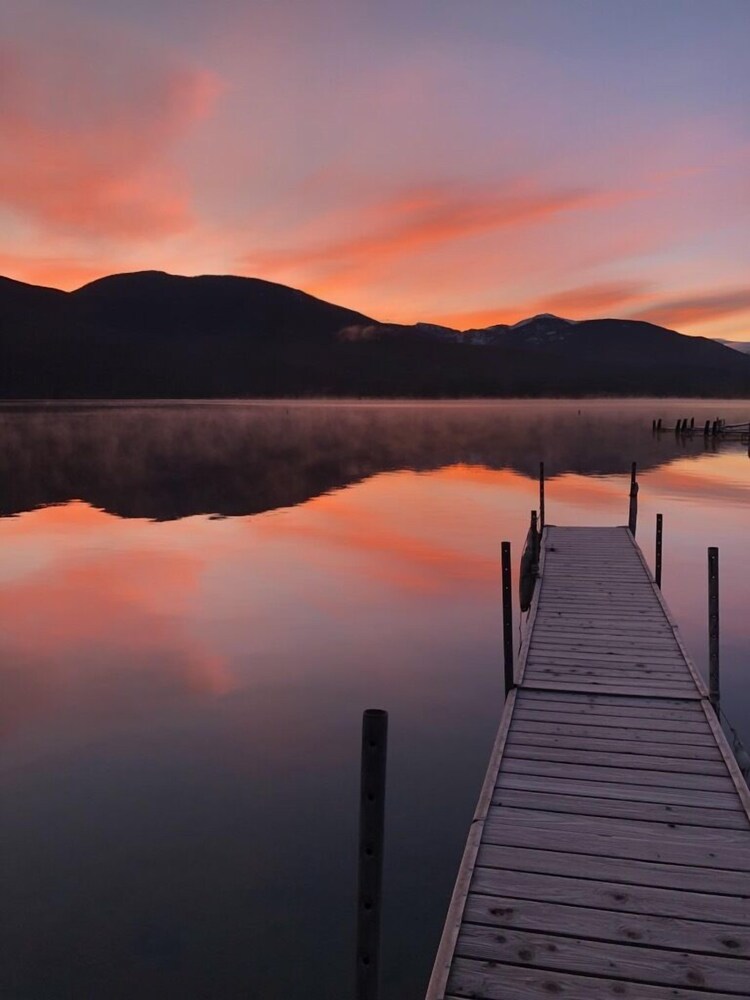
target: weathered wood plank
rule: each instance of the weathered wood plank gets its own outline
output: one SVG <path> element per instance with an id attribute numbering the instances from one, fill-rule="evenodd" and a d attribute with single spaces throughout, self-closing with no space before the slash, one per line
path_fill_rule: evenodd
<path id="1" fill-rule="evenodd" d="M 647 741 L 651 743 L 663 743 L 688 746 L 716 746 L 711 736 L 698 733 L 665 733 L 648 729 L 638 729 L 623 726 L 609 728 L 610 739 L 624 741 Z M 600 727 L 583 724 L 574 724 L 535 722 L 520 720 L 513 725 L 514 734 L 524 732 L 546 735 L 568 735 L 587 739 L 601 736 Z"/>
<path id="2" fill-rule="evenodd" d="M 565 935 L 608 941 L 624 945 L 637 944 L 645 946 L 689 951 L 692 955 L 710 954 L 735 958 L 747 958 L 750 954 L 750 928 L 744 927 L 730 934 L 724 924 L 705 921 L 694 909 L 691 920 L 647 914 L 625 914 L 611 910 L 563 902 L 551 895 L 542 901 L 519 898 L 507 893 L 486 895 L 474 889 L 469 895 L 464 918 L 471 923 L 554 934 L 564 931 Z"/>
<path id="3" fill-rule="evenodd" d="M 578 868 L 569 874 L 579 874 L 586 869 L 586 855 L 594 855 L 625 859 L 666 862 L 701 867 L 750 872 L 750 854 L 747 850 L 747 831 L 699 828 L 676 824 L 672 828 L 662 823 L 588 816 L 493 805 L 486 821 L 484 831 L 486 842 L 502 846 L 524 846 L 553 850 L 564 843 L 570 852 L 582 856 Z"/>
<path id="4" fill-rule="evenodd" d="M 728 810 L 641 800 L 625 794 L 618 796 L 608 795 L 597 796 L 583 795 L 578 798 L 564 791 L 557 793 L 545 788 L 516 787 L 527 783 L 514 781 L 510 778 L 496 789 L 492 804 L 498 806 L 565 813 L 578 816 L 592 816 L 666 823 L 714 829 L 729 829 L 748 830 L 747 818 L 742 810 Z"/>
<path id="5" fill-rule="evenodd" d="M 727 902 L 726 920 L 744 922 L 750 905 L 750 873 L 699 867 L 672 862 L 662 862 L 639 859 L 623 859 L 610 856 L 587 855 L 583 864 L 579 855 L 560 849 L 531 848 L 525 845 L 495 845 L 484 840 L 477 856 L 477 864 L 483 867 L 509 869 L 539 874 L 556 875 L 601 881 L 615 881 L 626 886 L 655 887 L 717 894 L 728 900 L 740 900 L 737 904 Z"/>
<path id="6" fill-rule="evenodd" d="M 721 991 L 747 997 L 748 965 L 743 959 L 723 956 L 702 955 L 645 946 L 636 947 L 578 937 L 571 937 L 505 928 L 501 930 L 465 922 L 456 945 L 456 956 L 510 962 L 558 971 L 608 976 L 631 982 Z"/>
<path id="7" fill-rule="evenodd" d="M 529 692 L 523 691 L 518 703 L 519 708 L 552 714 L 559 711 L 574 712 L 589 717 L 595 717 L 601 715 L 612 715 L 624 719 L 665 719 L 691 721 L 703 721 L 703 715 L 699 705 L 688 702 L 675 702 L 679 707 L 671 708 L 664 705 L 665 699 L 657 698 L 651 703 L 639 696 L 632 700 L 638 704 L 626 704 L 627 699 L 621 696 L 614 698 L 588 693 Z"/>
<path id="8" fill-rule="evenodd" d="M 552 779 L 586 781 L 596 784 L 609 783 L 618 786 L 630 784 L 669 789 L 691 789 L 697 791 L 727 794 L 732 798 L 735 789 L 726 771 L 719 775 L 698 775 L 687 773 L 665 773 L 638 768 L 634 764 L 623 767 L 602 766 L 598 760 L 591 760 L 586 764 L 562 764 L 552 761 L 520 760 L 507 756 L 499 775 L 522 774 L 542 776 Z"/>
<path id="9" fill-rule="evenodd" d="M 526 688 L 533 689 L 571 691 L 589 690 L 600 693 L 631 695 L 638 690 L 638 686 L 613 683 L 597 683 L 588 679 L 578 680 L 574 679 L 568 680 L 555 678 L 546 681 L 530 680 L 524 684 Z M 676 692 L 672 690 L 672 694 L 687 699 L 699 699 L 703 696 L 696 690 L 683 685 Z M 646 697 L 658 693 L 653 687 L 643 692 Z"/>
<path id="10" fill-rule="evenodd" d="M 685 879 L 691 887 L 689 891 L 671 886 L 667 888 L 653 886 L 653 876 L 648 871 L 641 876 L 648 884 L 635 884 L 618 881 L 607 881 L 590 878 L 573 878 L 563 874 L 519 870 L 525 859 L 514 857 L 508 859 L 509 867 L 486 867 L 479 863 L 494 851 L 498 853 L 503 849 L 489 848 L 480 854 L 471 887 L 473 892 L 489 895 L 505 896 L 542 902 L 548 901 L 608 910 L 618 913 L 633 913 L 714 922 L 727 934 L 727 925 L 739 927 L 745 939 L 750 933 L 750 898 L 695 891 L 695 880 L 689 875 Z M 724 943 L 731 951 L 733 946 Z"/>
<path id="11" fill-rule="evenodd" d="M 579 724 L 608 728 L 612 726 L 622 726 L 626 717 L 619 715 L 609 715 L 602 713 L 584 712 L 577 709 L 565 711 L 561 710 L 557 714 L 534 709 L 519 705 L 514 714 L 516 721 L 524 720 L 546 722 L 550 721 L 550 715 L 554 714 L 554 718 L 560 722 Z M 684 719 L 676 719 L 664 718 L 655 723 L 656 727 L 662 732 L 697 732 L 706 734 L 710 732 L 704 720 L 696 716 L 696 721 Z M 635 722 L 640 721 L 642 729 L 646 729 L 645 717 L 627 716 Z"/>
<path id="12" fill-rule="evenodd" d="M 655 710 L 660 712 L 669 709 L 675 709 L 703 714 L 700 706 L 687 703 L 678 699 L 669 699 L 659 698 L 650 703 L 642 698 L 638 697 L 625 697 L 621 696 L 613 697 L 588 693 L 567 693 L 563 694 L 551 692 L 530 692 L 520 689 L 518 693 L 519 703 L 526 705 L 531 702 L 538 706 L 546 701 L 558 701 L 562 700 L 568 703 L 576 703 L 594 707 L 606 705 L 617 705 L 619 710 L 637 708 L 639 713 L 643 710 Z"/>
<path id="13" fill-rule="evenodd" d="M 591 751 L 550 747 L 542 747 L 519 744 L 510 741 L 506 744 L 505 755 L 506 760 L 515 758 L 529 760 L 582 765 L 598 765 L 615 768 L 625 768 L 629 767 L 680 776 L 684 774 L 715 776 L 723 777 L 726 773 L 725 764 L 716 761 L 693 760 L 681 758 L 655 757 L 639 754 L 611 753 L 597 753 L 593 756 Z"/>
<path id="14" fill-rule="evenodd" d="M 542 747 L 571 748 L 589 752 L 593 754 L 612 752 L 650 755 L 661 758 L 666 757 L 682 760 L 689 756 L 691 760 L 702 760 L 721 761 L 721 756 L 716 747 L 709 744 L 687 746 L 665 742 L 651 742 L 648 737 L 643 740 L 623 740 L 602 736 L 581 738 L 575 735 L 547 733 L 543 727 L 539 732 L 525 732 L 518 730 L 512 734 L 508 741 L 508 746 L 528 745 Z"/>
<path id="15" fill-rule="evenodd" d="M 449 991 L 442 995 L 447 1000 L 463 1000 L 468 997 L 474 1000 L 548 1000 L 552 997 L 560 997 L 566 1000 L 604 1000 L 615 997 L 619 1000 L 726 1000 L 732 994 L 626 982 L 616 979 L 549 971 L 492 961 L 472 960 L 457 956 L 449 982 Z"/>

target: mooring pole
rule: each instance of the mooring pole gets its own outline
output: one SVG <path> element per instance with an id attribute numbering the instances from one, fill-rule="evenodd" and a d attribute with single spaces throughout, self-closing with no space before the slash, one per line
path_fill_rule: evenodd
<path id="1" fill-rule="evenodd" d="M 504 652 L 505 693 L 506 699 L 514 684 L 513 639 L 513 624 L 511 574 L 511 542 L 504 541 L 501 546 L 502 592 L 503 620 Z"/>
<path id="2" fill-rule="evenodd" d="M 540 462 L 539 479 L 539 532 L 543 531 L 545 520 L 545 482 L 544 461 Z"/>
<path id="3" fill-rule="evenodd" d="M 655 563 L 655 582 L 661 590 L 662 576 L 662 555 L 663 533 L 663 517 L 661 513 L 656 513 L 656 540 Z"/>
<path id="4" fill-rule="evenodd" d="M 710 433 L 710 420 L 706 420 L 705 422 L 704 429 L 704 437 L 708 437 Z"/>
<path id="5" fill-rule="evenodd" d="M 637 501 L 639 487 L 636 478 L 637 463 L 633 461 L 631 470 L 630 496 L 628 526 L 634 538 L 636 534 L 637 519 L 638 499 Z"/>
<path id="6" fill-rule="evenodd" d="M 379 1000 L 379 961 L 381 918 L 381 897 L 384 837 L 384 817 L 388 716 L 387 712 L 379 709 L 368 709 L 363 713 L 362 730 L 359 844 L 356 986 L 356 1000 Z"/>
<path id="7" fill-rule="evenodd" d="M 717 547 L 708 547 L 708 613 L 709 635 L 709 697 L 717 715 L 719 714 L 720 702 L 719 647 L 719 551 Z"/>

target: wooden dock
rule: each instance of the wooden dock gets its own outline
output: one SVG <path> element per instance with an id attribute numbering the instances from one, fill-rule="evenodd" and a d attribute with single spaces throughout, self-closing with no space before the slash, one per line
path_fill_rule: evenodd
<path id="1" fill-rule="evenodd" d="M 750 794 L 664 601 L 628 528 L 545 528 L 541 543 L 540 572 L 515 673 L 516 686 L 508 695 L 456 883 L 426 1000 L 465 998 L 512 1000 L 627 998 L 634 1000 L 714 1000 L 750 996 Z"/>

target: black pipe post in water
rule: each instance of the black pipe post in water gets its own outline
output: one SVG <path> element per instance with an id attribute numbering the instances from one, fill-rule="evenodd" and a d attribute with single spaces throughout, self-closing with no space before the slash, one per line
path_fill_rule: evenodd
<path id="1" fill-rule="evenodd" d="M 655 563 L 655 582 L 661 590 L 662 576 L 662 555 L 663 533 L 663 517 L 661 513 L 656 513 L 656 540 Z"/>
<path id="2" fill-rule="evenodd" d="M 369 709 L 363 713 L 361 760 L 358 891 L 356 984 L 356 1000 L 379 1000 L 379 963 L 381 916 L 381 896 L 384 840 L 384 819 L 388 715 L 385 710 Z"/>
<path id="3" fill-rule="evenodd" d="M 538 524 L 537 512 L 534 510 L 531 511 L 530 526 L 530 531 L 533 543 L 533 554 L 534 572 L 538 571 L 538 567 L 540 548 L 540 536 Z"/>
<path id="4" fill-rule="evenodd" d="M 540 462 L 539 479 L 539 532 L 543 531 L 545 520 L 545 482 L 544 461 Z"/>
<path id="5" fill-rule="evenodd" d="M 513 638 L 513 622 L 511 576 L 511 542 L 503 541 L 501 547 L 502 593 L 503 619 L 504 654 L 505 692 L 506 699 L 514 685 Z"/>
<path id="6" fill-rule="evenodd" d="M 709 697 L 717 715 L 719 714 L 720 704 L 719 647 L 719 551 L 717 547 L 708 547 L 708 614 L 709 636 Z"/>
<path id="7" fill-rule="evenodd" d="M 636 534 L 638 501 L 638 484 L 636 478 L 637 463 L 633 461 L 631 469 L 630 497 L 628 526 L 634 538 Z"/>

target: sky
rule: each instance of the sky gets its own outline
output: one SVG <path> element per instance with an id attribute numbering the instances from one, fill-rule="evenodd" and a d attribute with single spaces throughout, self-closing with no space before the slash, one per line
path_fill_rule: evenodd
<path id="1" fill-rule="evenodd" d="M 692 334 L 750 341 L 750 0 L 360 0 L 4 0 L 0 10 L 0 275 L 70 290 L 110 272 L 156 269 L 184 274 L 235 273 L 282 282 L 386 321 L 443 323 L 463 329 L 553 312 L 575 319 L 606 316 L 646 319 Z"/>

